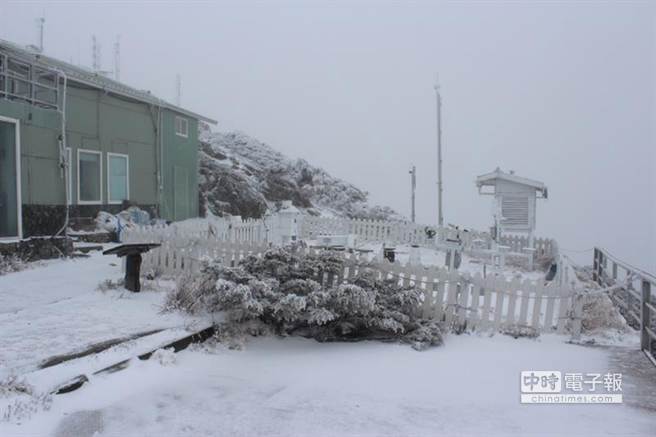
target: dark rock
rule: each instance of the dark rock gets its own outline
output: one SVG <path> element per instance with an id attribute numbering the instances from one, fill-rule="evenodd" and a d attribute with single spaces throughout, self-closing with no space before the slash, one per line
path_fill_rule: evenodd
<path id="1" fill-rule="evenodd" d="M 72 239 L 63 237 L 34 237 L 11 243 L 0 243 L 0 256 L 17 256 L 24 261 L 33 261 L 43 259 L 51 259 L 70 255 L 73 251 L 73 243 Z"/>

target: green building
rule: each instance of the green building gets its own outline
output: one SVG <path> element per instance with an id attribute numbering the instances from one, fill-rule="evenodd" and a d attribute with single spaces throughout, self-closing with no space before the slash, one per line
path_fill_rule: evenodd
<path id="1" fill-rule="evenodd" d="M 0 40 L 0 240 L 57 234 L 73 218 L 95 217 L 99 210 L 117 212 L 130 205 L 136 205 L 163 219 L 175 221 L 198 216 L 198 127 L 200 122 L 216 124 L 213 120 L 163 101 L 146 91 L 134 89 L 98 73 L 51 58 L 9 42 Z"/>

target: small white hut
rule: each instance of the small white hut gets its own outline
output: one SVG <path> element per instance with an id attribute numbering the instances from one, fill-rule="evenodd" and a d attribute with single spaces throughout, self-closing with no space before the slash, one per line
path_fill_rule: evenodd
<path id="1" fill-rule="evenodd" d="M 288 245 L 297 241 L 300 234 L 299 224 L 301 213 L 292 203 L 292 201 L 283 201 L 281 207 L 276 214 L 269 216 L 266 220 L 269 232 L 268 241 L 277 246 L 283 246 Z"/>
<path id="2" fill-rule="evenodd" d="M 500 236 L 504 233 L 527 233 L 529 241 L 529 247 L 533 247 L 533 236 L 536 220 L 536 199 L 548 197 L 547 187 L 541 182 L 515 175 L 513 171 L 506 173 L 497 167 L 495 171 L 477 177 L 476 184 L 481 195 L 493 195 L 495 199 L 493 209 L 496 232 L 495 240 L 499 241 Z"/>

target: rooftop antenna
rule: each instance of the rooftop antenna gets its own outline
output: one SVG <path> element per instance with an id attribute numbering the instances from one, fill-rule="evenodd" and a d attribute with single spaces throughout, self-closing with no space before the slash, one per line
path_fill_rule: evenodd
<path id="1" fill-rule="evenodd" d="M 443 194 L 442 173 L 442 165 L 441 128 L 441 107 L 442 105 L 439 82 L 439 77 L 436 73 L 434 88 L 436 96 L 436 107 L 437 141 L 437 169 L 438 201 L 438 226 L 443 227 L 444 222 L 443 218 L 442 201 Z"/>
<path id="2" fill-rule="evenodd" d="M 415 197 L 416 185 L 416 166 L 412 165 L 411 169 L 409 172 L 411 176 L 411 219 L 412 223 L 415 223 L 416 219 L 415 210 L 415 203 L 416 195 Z"/>
<path id="3" fill-rule="evenodd" d="M 114 76 L 116 81 L 120 81 L 120 35 L 117 35 L 116 40 L 114 46 Z"/>
<path id="4" fill-rule="evenodd" d="M 99 73 L 101 69 L 101 46 L 97 39 L 96 35 L 92 35 L 92 64 L 93 70 L 97 73 Z"/>
<path id="5" fill-rule="evenodd" d="M 41 17 L 37 19 L 38 35 L 39 40 L 38 41 L 38 50 L 41 54 L 42 53 L 44 48 L 44 28 L 45 18 L 43 14 Z"/>
<path id="6" fill-rule="evenodd" d="M 181 86 L 182 88 L 181 81 L 181 75 L 177 73 L 176 78 L 176 105 L 179 106 L 181 105 Z"/>

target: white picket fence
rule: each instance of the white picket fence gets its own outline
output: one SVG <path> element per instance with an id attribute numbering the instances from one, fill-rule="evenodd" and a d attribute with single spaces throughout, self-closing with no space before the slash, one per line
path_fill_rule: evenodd
<path id="1" fill-rule="evenodd" d="M 500 276 L 487 276 L 463 274 L 438 267 L 404 266 L 385 262 L 373 263 L 360 254 L 343 253 L 345 265 L 340 274 L 326 275 L 319 279 L 325 284 L 337 284 L 353 278 L 364 270 L 371 270 L 380 278 L 394 279 L 401 285 L 413 285 L 423 290 L 422 309 L 424 316 L 442 321 L 448 326 L 479 331 L 497 331 L 503 328 L 518 327 L 531 327 L 540 332 L 570 333 L 575 337 L 579 337 L 581 325 L 582 302 L 570 287 L 551 283 L 514 280 L 510 281 Z M 230 266 L 236 265 L 240 260 L 249 255 L 261 256 L 268 248 L 264 245 L 250 245 L 228 242 L 218 245 L 207 242 L 197 241 L 192 246 L 180 247 L 168 242 L 144 255 L 143 266 L 144 271 L 152 270 L 160 274 L 178 277 L 197 273 L 204 259 L 214 259 Z M 300 249 L 306 253 L 319 253 L 316 249 Z"/>
<path id="2" fill-rule="evenodd" d="M 538 257 L 549 256 L 556 257 L 558 254 L 558 248 L 555 240 L 547 238 L 535 238 L 533 242 L 533 247 L 535 250 L 535 256 Z M 523 235 L 502 235 L 500 239 L 501 244 L 510 248 L 510 252 L 522 253 L 525 248 L 529 248 L 530 246 L 528 237 Z"/>
<path id="3" fill-rule="evenodd" d="M 462 241 L 462 248 L 466 254 L 483 259 L 491 256 L 489 234 L 475 231 L 466 231 L 449 228 L 440 228 L 435 238 L 429 238 L 427 230 L 436 231 L 434 227 L 402 222 L 384 222 L 380 221 L 340 219 L 305 216 L 299 218 L 299 239 L 312 240 L 324 235 L 355 235 L 358 243 L 369 242 L 385 242 L 389 244 L 415 244 L 427 247 L 435 247 L 449 239 Z M 230 217 L 188 221 L 166 225 L 144 226 L 123 229 L 121 236 L 121 242 L 168 242 L 182 248 L 199 241 L 257 244 L 265 245 L 280 240 L 274 234 L 281 229 L 275 225 L 277 217 L 270 217 L 268 221 L 257 219 L 248 219 L 244 220 L 239 217 Z M 501 244 L 510 247 L 508 257 L 512 258 L 515 254 L 521 257 L 531 256 L 524 250 L 530 245 L 526 236 L 506 235 L 501 238 Z M 553 240 L 545 238 L 534 238 L 533 262 L 542 257 L 558 257 L 557 243 Z"/>
<path id="4" fill-rule="evenodd" d="M 304 239 L 315 239 L 323 235 L 354 235 L 358 241 L 386 242 L 394 244 L 402 244 L 435 245 L 438 230 L 436 227 L 407 222 L 358 219 L 335 218 L 304 216 L 301 221 L 300 228 L 300 237 Z M 435 232 L 434 236 L 430 239 L 427 231 Z"/>
<path id="5" fill-rule="evenodd" d="M 127 243 L 134 242 L 153 242 L 158 243 L 167 242 L 181 248 L 192 245 L 196 242 L 208 241 L 217 242 L 235 242 L 251 244 L 264 244 L 268 241 L 267 226 L 263 220 L 255 219 L 243 219 L 237 217 L 217 218 L 197 220 L 190 220 L 169 225 L 140 226 L 124 229 L 121 233 L 121 242 Z"/>
<path id="6" fill-rule="evenodd" d="M 474 256 L 484 257 L 491 247 L 491 239 L 488 233 L 450 228 L 441 228 L 406 222 L 317 217 L 298 214 L 297 237 L 304 240 L 313 240 L 325 235 L 354 235 L 358 242 L 384 242 L 390 244 L 403 244 L 433 247 L 448 240 L 461 240 L 464 252 Z M 273 215 L 263 219 L 243 219 L 239 217 L 215 217 L 174 223 L 170 225 L 143 226 L 124 229 L 121 233 L 121 242 L 178 242 L 177 247 L 184 247 L 190 243 L 199 240 L 222 242 L 257 244 L 264 244 L 280 241 L 280 233 L 295 233 L 292 231 L 281 229 L 279 217 Z M 543 256 L 557 257 L 558 253 L 557 245 L 554 240 L 545 238 L 535 238 L 533 243 L 534 253 L 534 261 Z M 526 236 L 514 235 L 504 235 L 501 239 L 502 244 L 509 247 L 510 255 L 514 253 L 526 256 L 525 248 L 529 247 L 529 241 Z M 429 233 L 434 233 L 433 239 L 429 237 Z"/>

